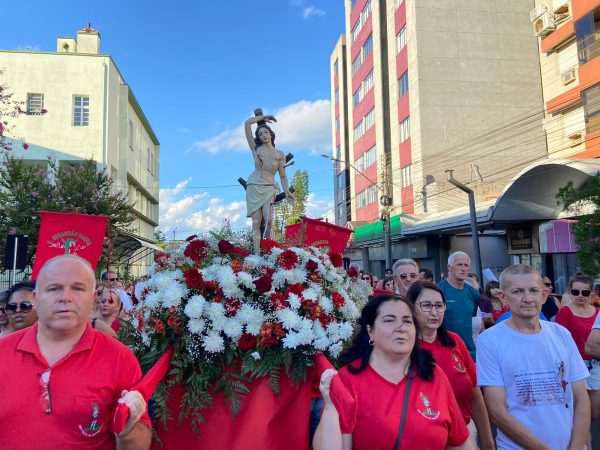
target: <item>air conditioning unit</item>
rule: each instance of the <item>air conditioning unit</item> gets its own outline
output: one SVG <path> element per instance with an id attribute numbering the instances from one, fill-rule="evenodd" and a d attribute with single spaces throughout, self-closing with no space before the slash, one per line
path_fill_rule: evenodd
<path id="1" fill-rule="evenodd" d="M 567 136 L 569 143 L 569 144 L 572 147 L 580 144 L 584 141 L 583 140 L 584 131 L 582 130 L 575 132 Z"/>
<path id="2" fill-rule="evenodd" d="M 561 74 L 561 81 L 563 85 L 567 85 L 575 81 L 576 79 L 576 73 L 575 68 L 571 68 Z"/>
<path id="3" fill-rule="evenodd" d="M 539 4 L 541 5 L 538 5 L 530 11 L 530 21 L 533 22 L 539 17 L 543 14 L 547 12 L 547 6 L 545 5 Z"/>
<path id="4" fill-rule="evenodd" d="M 534 35 L 540 37 L 548 35 L 556 29 L 556 25 L 553 19 L 553 17 L 550 13 L 546 12 L 539 16 L 533 23 Z"/>

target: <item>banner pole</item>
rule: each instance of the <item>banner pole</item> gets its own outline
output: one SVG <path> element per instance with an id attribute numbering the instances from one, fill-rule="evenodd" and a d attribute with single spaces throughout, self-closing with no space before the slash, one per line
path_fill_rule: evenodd
<path id="1" fill-rule="evenodd" d="M 10 287 L 11 287 L 15 284 L 16 278 L 16 268 L 17 256 L 18 242 L 18 238 L 19 237 L 15 236 L 15 240 L 13 252 L 13 260 L 12 275 L 12 279 Z"/>

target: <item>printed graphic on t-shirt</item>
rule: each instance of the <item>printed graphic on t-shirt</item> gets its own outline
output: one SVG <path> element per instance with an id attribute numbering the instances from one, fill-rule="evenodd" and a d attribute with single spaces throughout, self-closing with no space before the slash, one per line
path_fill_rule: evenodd
<path id="1" fill-rule="evenodd" d="M 440 414 L 440 411 L 433 411 L 431 408 L 431 404 L 427 396 L 421 392 L 419 392 L 419 395 L 424 407 L 424 410 L 418 409 L 417 410 L 418 412 L 426 418 L 432 420 L 434 420 L 438 418 Z"/>
<path id="2" fill-rule="evenodd" d="M 98 435 L 102 430 L 103 424 L 99 422 L 100 409 L 98 404 L 95 402 L 91 404 L 91 415 L 89 424 L 87 426 L 79 425 L 79 428 L 83 436 L 88 437 L 94 437 Z"/>
<path id="3" fill-rule="evenodd" d="M 458 354 L 454 351 L 451 352 L 452 364 L 453 368 L 458 372 L 462 373 L 466 373 L 466 369 L 463 363 L 463 361 Z"/>
<path id="4" fill-rule="evenodd" d="M 515 382 L 517 402 L 523 406 L 534 406 L 563 404 L 568 407 L 566 388 L 568 383 L 565 379 L 565 365 L 562 360 L 553 367 L 530 369 L 521 371 L 515 373 Z"/>

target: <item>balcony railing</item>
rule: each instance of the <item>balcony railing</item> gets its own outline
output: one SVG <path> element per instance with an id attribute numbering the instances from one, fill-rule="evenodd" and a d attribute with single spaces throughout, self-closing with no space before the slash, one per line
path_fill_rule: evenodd
<path id="1" fill-rule="evenodd" d="M 600 30 L 590 35 L 583 40 L 577 42 L 578 52 L 578 57 L 580 64 L 584 64 L 591 60 L 595 59 L 596 57 L 600 56 Z"/>

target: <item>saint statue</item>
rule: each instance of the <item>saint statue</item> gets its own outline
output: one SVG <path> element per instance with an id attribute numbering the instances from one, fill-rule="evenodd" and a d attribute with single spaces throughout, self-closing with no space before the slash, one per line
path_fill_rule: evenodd
<path id="1" fill-rule="evenodd" d="M 275 134 L 268 124 L 277 120 L 271 115 L 263 115 L 261 109 L 257 109 L 254 116 L 245 121 L 245 132 L 248 144 L 252 152 L 255 169 L 249 177 L 246 183 L 246 194 L 247 216 L 252 218 L 252 235 L 254 250 L 257 255 L 260 251 L 261 239 L 265 236 L 270 236 L 273 224 L 273 208 L 278 188 L 274 174 L 279 173 L 283 191 L 288 202 L 293 203 L 294 197 L 288 186 L 288 182 L 285 169 L 286 157 L 283 153 L 275 148 Z M 253 123 L 258 125 L 253 136 L 252 131 Z M 261 232 L 261 225 L 264 225 L 264 235 Z"/>

